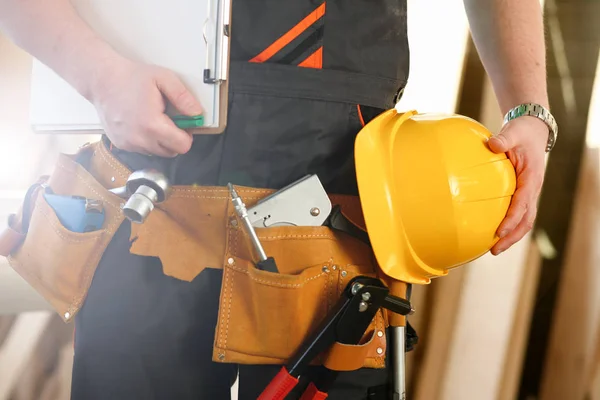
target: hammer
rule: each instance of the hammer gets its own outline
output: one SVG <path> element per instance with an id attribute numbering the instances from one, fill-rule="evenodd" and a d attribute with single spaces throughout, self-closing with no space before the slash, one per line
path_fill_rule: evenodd
<path id="1" fill-rule="evenodd" d="M 109 191 L 127 200 L 123 208 L 124 215 L 133 223 L 143 223 L 149 214 L 154 209 L 154 205 L 162 202 L 168 197 L 170 189 L 170 184 L 166 176 L 162 173 L 154 169 L 143 169 L 132 173 L 124 186 L 112 189 Z"/>

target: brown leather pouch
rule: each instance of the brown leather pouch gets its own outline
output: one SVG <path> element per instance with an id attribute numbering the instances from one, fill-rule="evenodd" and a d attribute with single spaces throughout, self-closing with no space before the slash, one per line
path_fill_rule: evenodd
<path id="1" fill-rule="evenodd" d="M 258 234 L 266 252 L 277 260 L 279 274 L 258 270 L 254 266 L 255 257 L 246 234 L 237 220 L 227 189 L 218 187 L 174 187 L 168 201 L 157 205 L 144 224 L 132 224 L 132 254 L 160 257 L 166 275 L 191 282 L 204 268 L 224 268 L 218 322 L 215 331 L 213 359 L 218 362 L 250 364 L 282 364 L 289 360 L 308 336 L 315 330 L 338 300 L 346 284 L 357 275 L 375 276 L 376 270 L 372 252 L 368 245 L 352 237 L 325 227 L 279 227 L 258 229 Z M 11 218 L 11 225 L 0 237 L 0 254 L 9 255 L 9 262 L 17 272 L 55 308 L 65 321 L 72 319 L 83 303 L 101 256 L 124 218 L 120 210 L 121 200 L 107 189 L 123 185 L 131 172 L 116 160 L 102 143 L 97 143 L 74 155 L 61 155 L 51 176 L 43 181 L 57 194 L 84 196 L 103 201 L 106 215 L 103 230 L 85 233 L 71 232 L 64 227 L 37 187 L 31 190 L 30 202 Z M 385 364 L 387 314 L 379 311 L 358 346 L 334 344 L 333 348 L 315 361 L 337 370 L 350 370 L 362 367 L 382 368 Z M 358 226 L 364 226 L 358 198 L 349 196 L 331 196 L 334 204 L 341 205 L 343 214 Z M 273 191 L 248 188 L 236 188 L 249 207 Z M 87 155 L 86 168 L 75 161 Z M 30 222 L 23 227 L 23 217 Z"/>
<path id="2" fill-rule="evenodd" d="M 327 226 L 309 227 L 296 227 L 288 226 L 257 229 L 257 234 L 267 255 L 274 257 L 278 266 L 279 274 L 257 269 L 254 264 L 256 259 L 246 233 L 233 217 L 229 222 L 218 323 L 216 330 L 213 359 L 217 361 L 247 364 L 282 364 L 288 361 L 325 318 L 337 301 L 348 282 L 357 275 L 375 276 L 375 267 L 371 250 L 367 245 L 348 235 L 334 231 Z M 323 354 L 313 363 L 321 363 L 338 370 L 365 367 L 379 368 L 384 366 L 386 322 L 381 310 L 365 333 L 363 342 L 355 346 L 336 344 L 329 354 Z"/>
<path id="3" fill-rule="evenodd" d="M 79 153 L 72 155 L 61 154 L 56 163 L 53 173 L 37 182 L 28 192 L 20 211 L 10 216 L 9 226 L 0 236 L 0 255 L 7 256 L 9 263 L 18 274 L 27 281 L 29 285 L 46 299 L 65 321 L 69 321 L 80 309 L 101 256 L 123 218 L 120 209 L 120 199 L 102 186 L 76 159 L 84 154 L 87 149 L 82 149 Z M 102 201 L 105 213 L 104 224 L 100 230 L 83 233 L 74 232 L 65 228 L 43 195 L 46 186 L 58 195 L 77 195 Z"/>
<path id="4" fill-rule="evenodd" d="M 165 274 L 181 280 L 191 281 L 206 268 L 224 268 L 220 300 L 219 318 L 215 333 L 213 357 L 216 362 L 250 364 L 284 364 L 319 324 L 338 300 L 346 284 L 357 275 L 375 276 L 372 251 L 367 245 L 354 238 L 326 227 L 280 227 L 256 229 L 266 253 L 277 260 L 279 274 L 258 270 L 254 266 L 254 254 L 242 225 L 236 217 L 228 190 L 222 187 L 174 187 L 168 201 L 154 209 L 144 224 L 132 226 L 132 254 L 159 257 Z M 383 368 L 386 345 L 385 328 L 388 324 L 385 313 L 379 312 L 359 344 L 354 346 L 335 344 L 331 352 L 314 361 L 337 370 L 349 370 L 364 367 Z M 354 221 L 359 227 L 363 225 L 358 199 L 350 196 L 331 196 L 333 204 L 339 204 L 349 220 Z M 271 190 L 235 187 L 248 207 L 270 194 Z"/>

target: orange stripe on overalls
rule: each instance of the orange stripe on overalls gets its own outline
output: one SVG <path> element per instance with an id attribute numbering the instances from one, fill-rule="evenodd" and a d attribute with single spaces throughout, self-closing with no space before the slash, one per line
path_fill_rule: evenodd
<path id="1" fill-rule="evenodd" d="M 325 2 L 296 25 L 259 54 L 250 60 L 250 62 L 259 62 L 257 63 L 265 62 L 305 31 L 325 14 Z"/>
<path id="2" fill-rule="evenodd" d="M 313 53 L 298 65 L 301 67 L 316 68 L 320 69 L 322 68 L 323 52 L 323 47 L 321 46 Z"/>

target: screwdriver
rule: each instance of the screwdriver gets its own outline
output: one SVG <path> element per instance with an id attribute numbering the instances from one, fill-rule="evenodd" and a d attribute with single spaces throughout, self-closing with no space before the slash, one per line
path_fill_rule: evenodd
<path id="1" fill-rule="evenodd" d="M 237 215 L 239 216 L 254 248 L 258 255 L 259 261 L 256 266 L 260 269 L 263 270 L 277 273 L 278 271 L 275 261 L 272 257 L 267 257 L 254 228 L 249 218 L 246 207 L 242 200 L 235 190 L 232 184 L 230 182 L 228 186 Z"/>

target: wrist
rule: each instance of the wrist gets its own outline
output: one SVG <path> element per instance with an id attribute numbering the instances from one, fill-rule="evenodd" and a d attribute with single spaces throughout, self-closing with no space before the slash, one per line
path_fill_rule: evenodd
<path id="1" fill-rule="evenodd" d="M 93 103 L 103 88 L 107 85 L 110 78 L 120 66 L 128 61 L 93 33 L 88 36 L 81 39 L 66 58 L 70 61 L 71 68 L 68 80 L 79 93 L 88 100 Z"/>
<path id="2" fill-rule="evenodd" d="M 539 104 L 547 110 L 550 110 L 549 99 L 544 86 L 542 90 L 516 90 L 505 91 L 497 96 L 502 115 L 506 115 L 513 108 L 523 104 Z M 541 82 L 539 86 L 543 86 Z"/>
<path id="3" fill-rule="evenodd" d="M 542 124 L 545 125 L 544 129 L 534 129 L 537 131 L 547 133 L 546 152 L 551 151 L 556 142 L 558 134 L 558 126 L 554 117 L 550 112 L 549 109 L 538 103 L 526 103 L 520 104 L 510 109 L 504 116 L 503 124 L 505 125 L 512 122 L 527 120 L 528 124 L 542 128 Z M 524 119 L 523 117 L 530 117 Z"/>
<path id="4" fill-rule="evenodd" d="M 115 87 L 114 80 L 120 76 L 124 70 L 129 69 L 134 62 L 117 54 L 111 54 L 99 59 L 90 67 L 90 72 L 86 80 L 84 96 L 91 102 L 95 103 L 101 100 L 104 95 L 107 91 L 114 91 Z"/>

